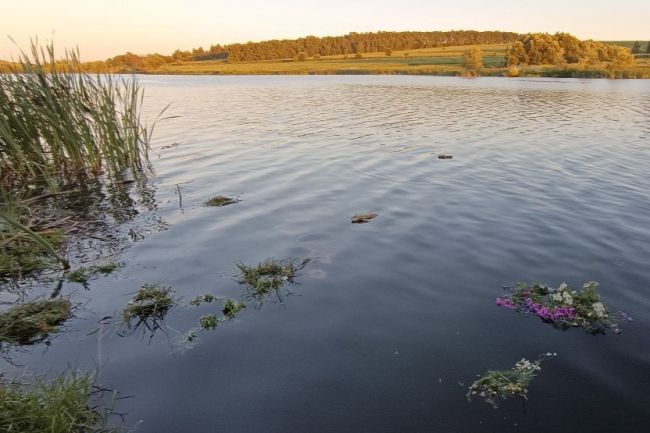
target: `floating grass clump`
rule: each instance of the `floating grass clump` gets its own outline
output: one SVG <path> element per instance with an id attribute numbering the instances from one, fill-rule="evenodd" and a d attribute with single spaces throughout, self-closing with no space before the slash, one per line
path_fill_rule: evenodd
<path id="1" fill-rule="evenodd" d="M 110 274 L 119 268 L 120 264 L 112 262 L 106 264 L 94 266 L 86 267 L 81 267 L 73 271 L 69 272 L 66 276 L 66 280 L 69 282 L 81 284 L 86 286 L 91 278 L 97 275 L 101 275 L 105 276 Z"/>
<path id="2" fill-rule="evenodd" d="M 59 331 L 59 327 L 72 316 L 72 306 L 69 300 L 61 298 L 52 300 L 36 300 L 17 305 L 0 314 L 0 345 L 31 345 L 45 340 L 50 335 Z"/>
<path id="3" fill-rule="evenodd" d="M 523 358 L 515 364 L 514 368 L 510 370 L 489 370 L 470 386 L 467 395 L 469 402 L 474 397 L 478 396 L 495 408 L 498 408 L 498 399 L 506 400 L 515 397 L 521 397 L 527 400 L 528 392 L 528 388 L 531 382 L 541 370 L 541 362 L 546 358 L 558 355 L 552 352 L 541 355 L 539 359 L 533 362 L 527 360 Z"/>
<path id="4" fill-rule="evenodd" d="M 221 207 L 237 203 L 241 200 L 235 198 L 223 196 L 215 196 L 204 202 L 204 206 L 213 207 Z"/>
<path id="5" fill-rule="evenodd" d="M 116 430 L 107 426 L 107 418 L 111 411 L 107 408 L 100 408 L 97 401 L 101 396 L 101 392 L 97 391 L 92 375 L 64 374 L 49 382 L 39 378 L 32 385 L 26 385 L 10 382 L 0 378 L 0 431 L 11 433 L 100 433 L 115 432 Z"/>
<path id="6" fill-rule="evenodd" d="M 189 301 L 190 305 L 194 306 L 198 306 L 204 303 L 210 303 L 214 302 L 216 298 L 212 295 L 208 294 L 204 295 L 200 295 Z"/>
<path id="7" fill-rule="evenodd" d="M 165 317 L 173 305 L 173 300 L 171 294 L 171 288 L 154 284 L 144 284 L 129 302 L 123 312 L 123 320 L 130 326 L 132 321 L 137 319 L 136 329 L 140 324 L 144 324 L 152 330 L 157 329 L 159 321 L 163 321 Z M 150 321 L 153 325 L 148 325 Z"/>
<path id="8" fill-rule="evenodd" d="M 111 75 L 93 76 L 85 73 L 77 51 L 67 51 L 64 59 L 55 59 L 53 44 L 42 48 L 33 42 L 29 53 L 22 52 L 9 73 L 0 74 L 0 170 L 3 174 L 3 181 L 26 179 L 31 182 L 44 176 L 52 178 L 81 173 L 96 175 L 104 171 L 115 174 L 126 168 L 141 169 L 147 162 L 151 130 L 142 124 L 140 115 L 143 93 L 135 78 L 115 78 Z"/>
<path id="9" fill-rule="evenodd" d="M 223 305 L 222 312 L 227 319 L 234 318 L 237 313 L 241 310 L 247 308 L 245 304 L 235 300 L 227 299 Z"/>
<path id="10" fill-rule="evenodd" d="M 597 291 L 598 283 L 594 282 L 584 283 L 582 290 L 572 290 L 565 282 L 556 290 L 545 285 L 537 284 L 530 286 L 524 283 L 519 284 L 510 290 L 510 294 L 496 299 L 496 304 L 501 307 L 511 309 L 526 315 L 534 315 L 560 329 L 567 329 L 573 327 L 582 327 L 588 332 L 593 334 L 602 333 L 609 329 L 619 332 L 618 326 L 613 320 L 606 306 L 601 300 Z"/>
<path id="11" fill-rule="evenodd" d="M 246 308 L 246 305 L 236 300 L 227 299 L 224 303 L 222 309 L 223 317 L 218 317 L 214 314 L 208 314 L 200 317 L 199 322 L 200 327 L 204 330 L 213 330 L 217 327 L 219 322 L 227 321 L 235 317 L 238 312 Z M 210 296 L 209 294 L 204 296 Z"/>
<path id="12" fill-rule="evenodd" d="M 200 327 L 205 330 L 213 330 L 217 327 L 219 320 L 215 314 L 208 314 L 201 317 L 200 316 L 199 323 Z"/>
<path id="13" fill-rule="evenodd" d="M 250 290 L 253 297 L 260 299 L 266 295 L 279 289 L 287 283 L 294 283 L 294 280 L 298 273 L 309 261 L 309 259 L 299 260 L 292 259 L 279 261 L 272 259 L 267 260 L 255 266 L 249 266 L 242 264 L 237 265 L 240 271 L 240 284 L 245 284 Z"/>
<path id="14" fill-rule="evenodd" d="M 26 232 L 12 230 L 0 223 L 0 279 L 19 278 L 37 272 L 57 266 L 58 256 L 51 255 L 51 250 L 61 249 L 66 241 L 63 233 L 60 229 L 48 229 L 38 230 L 36 236 L 40 237 L 41 242 L 36 242 L 33 236 Z M 44 248 L 43 242 L 47 243 L 50 247 Z"/>

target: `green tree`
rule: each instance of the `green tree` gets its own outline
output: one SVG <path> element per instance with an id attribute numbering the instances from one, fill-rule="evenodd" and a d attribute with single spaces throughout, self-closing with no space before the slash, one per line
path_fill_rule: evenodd
<path id="1" fill-rule="evenodd" d="M 475 71 L 483 67 L 483 54 L 482 50 L 478 47 L 473 47 L 465 52 L 462 60 L 463 66 L 469 70 Z"/>
<path id="2" fill-rule="evenodd" d="M 646 53 L 649 54 L 650 54 L 650 41 L 649 41 L 646 48 Z"/>
<path id="3" fill-rule="evenodd" d="M 632 50 L 631 50 L 633 54 L 640 54 L 641 52 L 641 43 L 638 41 L 636 41 L 633 45 Z"/>

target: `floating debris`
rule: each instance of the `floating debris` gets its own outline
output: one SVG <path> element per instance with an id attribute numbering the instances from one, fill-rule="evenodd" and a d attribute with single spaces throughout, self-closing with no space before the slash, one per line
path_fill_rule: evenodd
<path id="1" fill-rule="evenodd" d="M 159 328 L 159 322 L 164 320 L 165 316 L 173 306 L 173 300 L 171 296 L 171 288 L 157 285 L 144 284 L 138 291 L 123 311 L 123 321 L 130 327 L 133 320 L 138 319 L 138 323 L 135 325 L 135 329 L 141 325 L 145 325 L 149 330 L 154 331 Z"/>
<path id="2" fill-rule="evenodd" d="M 217 326 L 219 321 L 216 315 L 214 314 L 210 314 L 200 317 L 199 322 L 200 327 L 205 330 L 214 330 Z"/>
<path id="3" fill-rule="evenodd" d="M 223 196 L 215 196 L 204 202 L 204 206 L 213 207 L 221 207 L 237 203 L 241 200 L 235 198 Z"/>
<path id="4" fill-rule="evenodd" d="M 36 235 L 32 236 L 25 232 L 9 230 L 6 226 L 0 224 L 0 279 L 13 279 L 18 278 L 52 268 L 56 263 L 55 258 L 43 244 L 35 241 L 36 236 L 40 238 L 47 244 L 56 250 L 61 249 L 65 242 L 65 238 L 64 233 L 58 229 L 39 230 Z M 38 229 L 33 228 L 34 232 Z"/>
<path id="5" fill-rule="evenodd" d="M 208 294 L 204 295 L 201 295 L 194 298 L 188 303 L 193 306 L 198 306 L 204 303 L 210 303 L 214 302 L 216 298 L 212 295 Z"/>
<path id="6" fill-rule="evenodd" d="M 310 259 L 297 260 L 293 259 L 278 261 L 274 259 L 267 259 L 266 261 L 255 266 L 249 266 L 242 264 L 237 265 L 240 271 L 240 284 L 245 284 L 250 290 L 251 297 L 260 301 L 267 295 L 271 293 L 278 293 L 278 290 L 287 283 L 293 283 L 299 271 L 309 263 Z"/>
<path id="7" fill-rule="evenodd" d="M 224 303 L 223 307 L 222 312 L 227 319 L 233 318 L 241 310 L 246 308 L 245 304 L 235 300 L 227 299 Z"/>
<path id="8" fill-rule="evenodd" d="M 442 155 L 438 155 L 438 159 L 445 160 L 449 160 L 453 159 L 453 156 L 451 155 L 444 155 L 440 154 Z"/>
<path id="9" fill-rule="evenodd" d="M 46 340 L 48 336 L 59 331 L 59 327 L 67 320 L 72 317 L 72 305 L 68 299 L 61 298 L 52 300 L 36 300 L 17 305 L 0 314 L 0 344 L 17 345 L 32 345 Z"/>
<path id="10" fill-rule="evenodd" d="M 487 403 L 491 404 L 495 409 L 498 408 L 498 398 L 505 400 L 515 397 L 521 397 L 527 400 L 528 392 L 528 388 L 531 382 L 541 370 L 541 362 L 546 358 L 558 355 L 550 352 L 540 356 L 538 360 L 532 362 L 523 358 L 510 370 L 489 370 L 471 385 L 466 395 L 469 401 L 474 397 L 479 396 Z"/>
<path id="11" fill-rule="evenodd" d="M 592 334 L 604 333 L 607 329 L 611 329 L 618 333 L 618 325 L 611 320 L 611 316 L 607 308 L 601 300 L 597 291 L 598 283 L 594 282 L 584 283 L 582 290 L 578 291 L 570 289 L 566 283 L 562 283 L 558 289 L 553 289 L 545 285 L 537 284 L 530 286 L 525 283 L 520 283 L 514 288 L 509 289 L 511 293 L 503 297 L 497 297 L 496 304 L 501 307 L 515 310 L 523 314 L 539 316 L 544 322 L 549 323 L 558 328 L 565 329 L 572 327 L 581 327 Z"/>
<path id="12" fill-rule="evenodd" d="M 81 284 L 87 286 L 90 279 L 99 274 L 105 276 L 110 274 L 119 268 L 122 265 L 113 262 L 102 265 L 87 267 L 81 267 L 73 271 L 66 273 L 65 277 L 68 282 Z"/>
<path id="13" fill-rule="evenodd" d="M 374 213 L 366 213 L 362 214 L 354 215 L 351 219 L 351 223 L 354 224 L 363 224 L 367 223 L 378 216 L 378 214 Z"/>

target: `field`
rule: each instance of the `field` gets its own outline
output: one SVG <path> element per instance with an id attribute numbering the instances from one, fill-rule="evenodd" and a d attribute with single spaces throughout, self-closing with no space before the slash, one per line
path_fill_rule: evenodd
<path id="1" fill-rule="evenodd" d="M 223 60 L 184 62 L 166 64 L 155 70 L 148 72 L 154 74 L 194 74 L 217 75 L 326 75 L 343 74 L 347 75 L 360 74 L 448 75 L 452 76 L 467 75 L 468 71 L 462 66 L 462 57 L 472 46 L 454 46 L 401 51 L 395 51 L 388 55 L 384 52 L 366 53 L 360 58 L 351 55 L 325 56 L 318 58 L 308 58 L 302 61 L 290 59 L 229 63 Z M 561 66 L 554 65 L 530 67 L 519 71 L 519 75 L 534 76 L 603 78 L 650 78 L 650 58 L 639 57 L 637 66 L 615 71 L 608 70 L 607 64 L 593 65 L 586 68 L 577 65 Z M 506 63 L 505 56 L 507 44 L 497 45 L 477 45 L 484 53 L 484 67 L 478 74 L 485 76 L 503 76 L 509 73 Z"/>
<path id="2" fill-rule="evenodd" d="M 323 56 L 318 59 L 310 58 L 304 61 L 298 61 L 291 59 L 249 62 L 228 63 L 224 61 L 204 61 L 168 64 L 162 66 L 156 73 L 183 74 L 356 74 L 379 74 L 383 73 L 392 74 L 425 74 L 430 73 L 455 75 L 463 71 L 462 62 L 462 56 L 471 46 L 459 46 L 457 47 L 444 47 L 402 51 L 394 51 L 389 57 L 385 52 L 369 53 L 363 54 L 363 58 L 355 58 L 351 55 L 345 56 Z M 501 68 L 505 66 L 505 52 L 507 45 L 477 45 L 484 51 L 484 63 L 486 67 Z"/>

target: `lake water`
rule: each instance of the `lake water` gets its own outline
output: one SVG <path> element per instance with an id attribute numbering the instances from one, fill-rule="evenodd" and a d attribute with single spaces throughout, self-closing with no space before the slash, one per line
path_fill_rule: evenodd
<path id="1" fill-rule="evenodd" d="M 146 233 L 130 236 L 129 247 L 118 258 L 126 266 L 116 274 L 91 282 L 89 289 L 65 283 L 61 293 L 85 305 L 49 347 L 39 346 L 18 354 L 15 361 L 39 372 L 59 371 L 69 365 L 89 370 L 100 364 L 99 382 L 134 397 L 118 402 L 117 410 L 126 413 L 126 425 L 138 424 L 138 433 L 241 432 L 647 432 L 650 420 L 650 80 L 629 81 L 355 76 L 340 77 L 141 77 L 150 116 L 170 102 L 168 114 L 180 117 L 160 122 L 154 134 L 153 174 L 142 202 L 134 186 L 131 191 L 139 215 L 126 222 Z M 237 263 L 255 264 L 269 258 L 312 258 L 289 291 L 248 308 L 213 331 L 200 331 L 193 347 L 179 343 L 183 333 L 197 326 L 198 316 L 220 310 L 220 304 L 176 307 L 166 318 L 164 333 L 124 335 L 117 328 L 120 311 L 143 282 L 170 285 L 182 303 L 201 293 L 240 298 L 244 289 L 236 281 Z M 579 286 L 591 279 L 600 282 L 600 293 L 613 312 L 623 311 L 635 319 L 621 324 L 623 333 L 592 336 L 579 329 L 564 331 L 494 306 L 504 287 L 520 281 Z M 496 410 L 479 400 L 468 402 L 464 396 L 475 377 L 489 369 L 507 369 L 524 356 L 531 360 L 548 351 L 557 352 L 530 387 L 530 400 L 507 400 Z M 201 205 L 216 194 L 237 196 L 243 201 L 220 209 Z M 380 215 L 366 225 L 352 225 L 349 217 L 364 211 Z M 104 315 L 117 318 L 91 335 Z M 439 154 L 454 155 L 452 160 L 437 159 Z"/>

